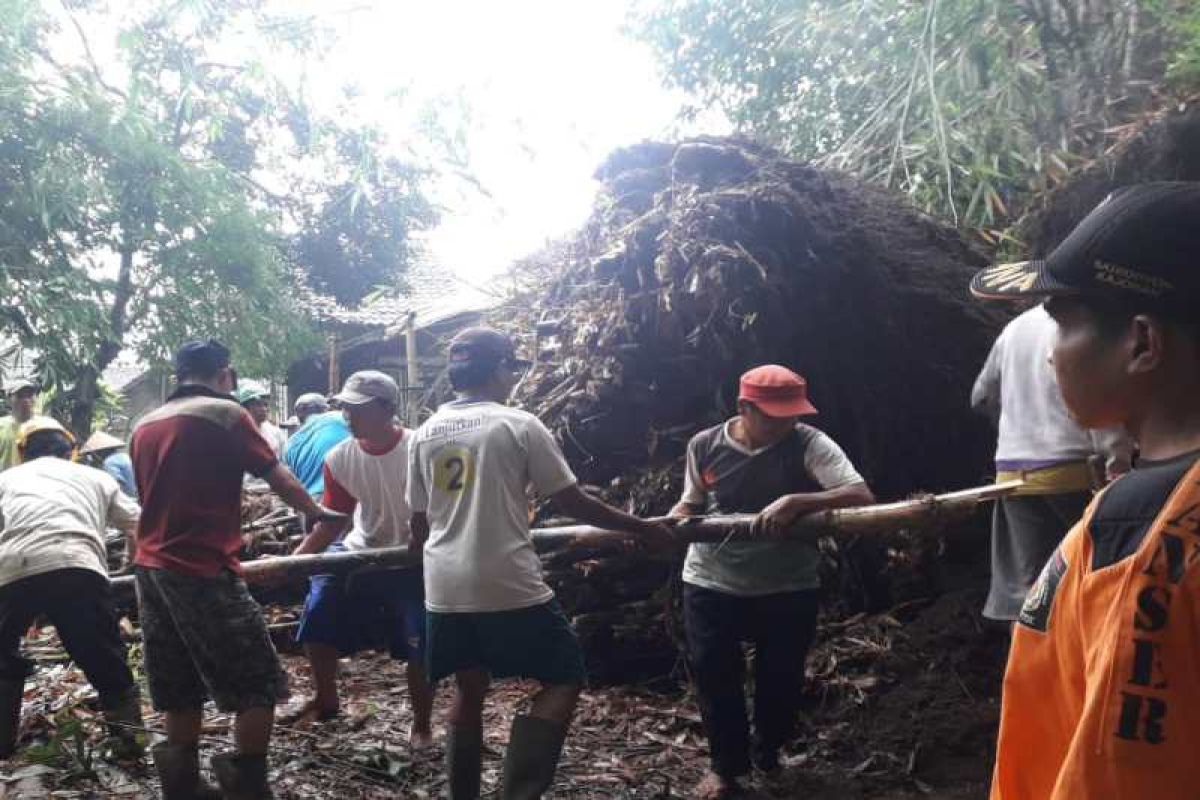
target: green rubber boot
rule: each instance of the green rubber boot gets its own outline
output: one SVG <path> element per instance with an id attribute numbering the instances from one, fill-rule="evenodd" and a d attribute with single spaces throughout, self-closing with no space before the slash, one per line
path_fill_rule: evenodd
<path id="1" fill-rule="evenodd" d="M 13 754 L 16 745 L 24 686 L 24 679 L 18 680 L 0 680 L 0 759 L 6 759 Z"/>
<path id="2" fill-rule="evenodd" d="M 268 783 L 268 767 L 266 755 L 251 755 L 231 753 L 225 753 L 212 758 L 212 767 L 217 777 L 223 800 L 273 800 L 273 795 Z"/>
<path id="3" fill-rule="evenodd" d="M 108 736 L 108 745 L 113 755 L 119 760 L 135 760 L 144 756 L 146 738 L 139 694 L 134 690 L 104 705 L 103 715 L 105 719 Z"/>
<path id="4" fill-rule="evenodd" d="M 164 800 L 221 800 L 222 794 L 209 784 L 201 781 L 199 771 L 199 753 L 196 747 L 173 746 L 162 742 L 151 749 L 152 758 L 161 783 Z"/>
<path id="5" fill-rule="evenodd" d="M 451 727 L 448 732 L 445 755 L 449 787 L 449 800 L 479 800 L 481 787 L 482 751 L 482 729 Z"/>
<path id="6" fill-rule="evenodd" d="M 509 742 L 504 761 L 502 799 L 507 800 L 539 800 L 553 783 L 568 727 L 549 720 L 523 715 L 514 718 Z"/>

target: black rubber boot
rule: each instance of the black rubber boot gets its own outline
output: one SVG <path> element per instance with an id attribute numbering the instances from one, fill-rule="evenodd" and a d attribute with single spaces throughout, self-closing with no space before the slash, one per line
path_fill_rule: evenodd
<path id="1" fill-rule="evenodd" d="M 267 766 L 267 756 L 226 753 L 213 757 L 212 764 L 224 800 L 272 800 L 273 796 L 268 784 Z"/>
<path id="2" fill-rule="evenodd" d="M 197 747 L 188 747 L 174 746 L 165 743 L 154 746 L 151 750 L 152 758 L 161 783 L 164 800 L 221 800 L 221 793 L 213 787 L 201 781 L 199 773 L 199 755 Z"/>
<path id="3" fill-rule="evenodd" d="M 6 759 L 13 754 L 16 745 L 24 686 L 24 679 L 19 681 L 3 679 L 0 682 L 0 759 Z"/>
<path id="4" fill-rule="evenodd" d="M 447 735 L 446 752 L 446 768 L 449 786 L 449 800 L 477 800 L 480 796 L 482 760 L 482 729 L 451 727 Z"/>
<path id="5" fill-rule="evenodd" d="M 103 712 L 109 739 L 108 744 L 114 756 L 120 760 L 135 760 L 145 754 L 145 735 L 140 698 L 136 689 L 124 695 L 105 703 Z"/>
<path id="6" fill-rule="evenodd" d="M 514 718 L 509 742 L 504 761 L 502 799 L 507 800 L 539 800 L 553 783 L 568 726 L 547 720 L 529 716 L 521 715 Z"/>

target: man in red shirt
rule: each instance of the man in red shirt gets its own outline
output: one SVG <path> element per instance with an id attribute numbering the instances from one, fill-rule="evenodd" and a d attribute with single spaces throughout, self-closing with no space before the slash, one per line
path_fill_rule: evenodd
<path id="1" fill-rule="evenodd" d="M 154 708 L 164 712 L 167 742 L 152 749 L 166 800 L 219 797 L 223 795 L 199 782 L 198 749 L 204 701 L 210 694 L 220 710 L 235 713 L 235 752 L 214 756 L 212 763 L 225 797 L 269 798 L 266 758 L 277 699 L 286 692 L 286 680 L 260 610 L 240 576 L 240 505 L 243 472 L 263 478 L 288 505 L 318 519 L 340 519 L 344 516 L 318 506 L 289 471 L 281 465 L 248 413 L 229 395 L 237 383 L 226 347 L 214 340 L 187 342 L 175 356 L 178 388 L 163 406 L 142 419 L 133 434 L 130 448 L 142 509 L 137 531 L 135 567 L 149 689 Z"/>

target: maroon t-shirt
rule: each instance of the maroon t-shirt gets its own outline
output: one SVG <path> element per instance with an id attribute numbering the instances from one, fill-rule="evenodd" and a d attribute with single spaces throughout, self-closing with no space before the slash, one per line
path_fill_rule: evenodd
<path id="1" fill-rule="evenodd" d="M 243 473 L 262 476 L 271 470 L 278 460 L 248 413 L 230 397 L 200 386 L 187 385 L 175 392 L 164 405 L 140 420 L 132 436 L 130 450 L 142 509 L 137 531 L 135 565 L 166 569 L 194 576 L 215 577 L 226 567 L 240 574 L 241 568 L 237 555 L 241 545 L 240 510 Z"/>

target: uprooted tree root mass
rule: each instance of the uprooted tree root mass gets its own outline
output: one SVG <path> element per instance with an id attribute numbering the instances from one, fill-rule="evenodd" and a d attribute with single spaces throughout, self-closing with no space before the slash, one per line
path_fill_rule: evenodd
<path id="1" fill-rule="evenodd" d="M 555 432 L 578 476 L 608 498 L 643 514 L 663 514 L 679 496 L 685 444 L 692 435 L 734 413 L 739 374 L 761 363 L 784 363 L 806 376 L 819 415 L 810 420 L 842 445 L 880 498 L 899 498 L 915 491 L 964 487 L 986 481 L 993 444 L 992 431 L 968 410 L 969 389 L 1002 319 L 995 311 L 968 298 L 969 276 L 987 261 L 957 232 L 916 211 L 905 199 L 854 179 L 784 159 L 772 150 L 740 139 L 702 138 L 675 144 L 645 143 L 614 152 L 595 173 L 603 187 L 593 213 L 579 232 L 514 267 L 519 297 L 494 313 L 489 323 L 510 332 L 537 361 L 515 394 L 519 405 L 538 415 Z M 637 556 L 596 558 L 548 557 L 548 576 L 578 626 L 594 679 L 616 683 L 658 674 L 679 664 L 677 614 L 663 614 L 677 592 L 678 563 Z M 872 543 L 857 547 L 858 554 L 831 553 L 833 584 L 849 589 L 848 608 L 881 608 L 908 596 L 913 583 L 928 584 L 920 570 L 927 550 L 902 543 L 899 560 Z M 906 585 L 892 592 L 889 572 Z"/>

